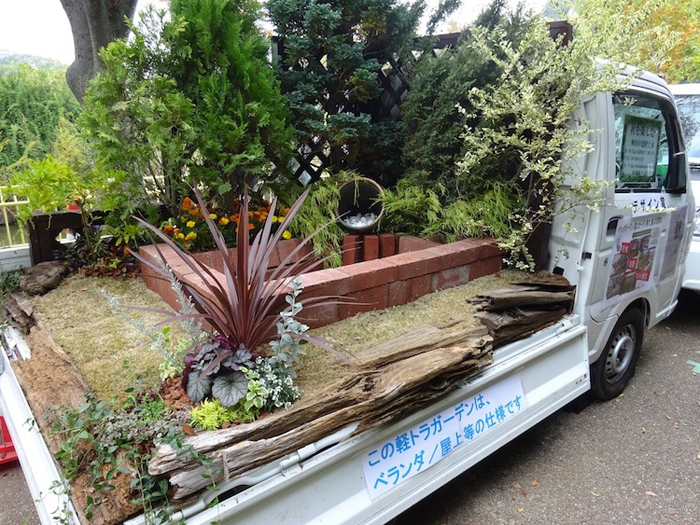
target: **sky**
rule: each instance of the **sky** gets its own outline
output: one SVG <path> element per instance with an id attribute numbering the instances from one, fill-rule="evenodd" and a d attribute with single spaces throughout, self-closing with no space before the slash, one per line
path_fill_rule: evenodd
<path id="1" fill-rule="evenodd" d="M 73 61 L 74 56 L 72 36 L 69 23 L 59 0 L 0 0 L 0 55 L 7 53 L 29 54 L 53 59 L 68 65 Z M 453 17 L 461 26 L 471 22 L 489 4 L 491 0 L 462 0 L 463 5 Z M 545 0 L 527 0 L 527 4 L 534 9 L 541 9 Z M 140 0 L 137 9 L 143 9 L 148 3 L 162 4 L 164 0 Z M 438 0 L 428 0 L 428 5 L 436 5 Z M 437 32 L 447 31 L 446 25 Z M 510 0 L 514 5 L 518 0 Z"/>

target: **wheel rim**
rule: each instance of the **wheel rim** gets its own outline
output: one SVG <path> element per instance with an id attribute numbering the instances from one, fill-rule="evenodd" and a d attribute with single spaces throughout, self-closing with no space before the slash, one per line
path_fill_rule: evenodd
<path id="1" fill-rule="evenodd" d="M 628 370 L 634 354 L 636 338 L 636 330 L 632 324 L 626 325 L 618 332 L 608 348 L 605 366 L 605 374 L 606 380 L 610 383 L 614 383 Z"/>

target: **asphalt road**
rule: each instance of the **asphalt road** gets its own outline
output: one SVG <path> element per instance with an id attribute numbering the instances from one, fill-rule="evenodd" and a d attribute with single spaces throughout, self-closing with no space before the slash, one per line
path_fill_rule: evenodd
<path id="1" fill-rule="evenodd" d="M 679 306 L 671 317 L 647 333 L 636 374 L 620 397 L 606 403 L 594 402 L 578 414 L 561 410 L 394 520 L 396 525 L 479 524 L 695 524 L 700 523 L 700 295 L 683 292 Z"/>
<path id="2" fill-rule="evenodd" d="M 395 525 L 436 524 L 656 524 L 663 523 L 700 524 L 700 295 L 682 293 L 680 306 L 670 318 L 647 333 L 636 375 L 622 396 L 605 403 L 594 402 L 580 413 L 560 411 L 482 462 L 396 519 Z M 0 467 L 0 524 L 38 523 L 32 502 L 19 466 Z"/>

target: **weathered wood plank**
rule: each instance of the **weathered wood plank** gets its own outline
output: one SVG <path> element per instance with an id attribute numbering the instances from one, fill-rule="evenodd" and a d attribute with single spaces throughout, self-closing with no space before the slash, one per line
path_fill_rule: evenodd
<path id="1" fill-rule="evenodd" d="M 227 447 L 217 449 L 209 455 L 215 462 L 206 468 L 178 458 L 168 464 L 171 470 L 170 483 L 174 488 L 173 499 L 180 499 L 206 487 L 212 480 L 202 476 L 222 468 L 230 479 L 282 457 L 322 438 L 356 421 L 361 422 L 357 432 L 375 424 L 398 417 L 443 395 L 464 377 L 474 373 L 491 362 L 490 354 L 484 354 L 482 349 L 453 347 L 432 350 L 389 365 L 380 373 L 373 374 L 355 382 L 351 390 L 334 392 L 347 401 L 346 406 L 269 438 L 244 440 Z M 319 398 L 317 402 L 323 403 L 326 398 Z M 220 479 L 224 477 L 223 473 L 215 477 Z"/>
<path id="2" fill-rule="evenodd" d="M 495 311 L 502 311 L 510 308 L 555 305 L 568 305 L 574 300 L 574 290 L 556 292 L 544 291 L 536 287 L 510 287 L 497 290 L 490 291 L 486 294 L 478 295 L 469 302 L 476 305 L 478 310 Z"/>
<path id="3" fill-rule="evenodd" d="M 513 341 L 520 339 L 547 327 L 554 323 L 566 313 L 566 308 L 562 307 L 548 310 L 532 309 L 514 309 L 499 313 L 493 312 L 481 312 L 476 314 L 484 325 L 488 328 L 493 340 L 494 347 L 498 347 Z"/>
<path id="4" fill-rule="evenodd" d="M 295 406 L 290 411 L 280 411 L 261 418 L 254 422 L 211 432 L 206 432 L 185 438 L 184 444 L 193 446 L 197 451 L 205 453 L 219 447 L 224 447 L 245 439 L 266 439 L 290 430 L 308 421 L 318 418 L 347 406 L 349 400 L 337 393 L 350 392 L 357 388 L 370 389 L 377 373 L 375 369 L 396 362 L 401 356 L 410 357 L 421 351 L 417 344 L 423 345 L 428 351 L 459 341 L 471 342 L 473 348 L 479 348 L 481 353 L 490 347 L 491 338 L 484 327 L 468 327 L 463 323 L 457 323 L 447 328 L 445 332 L 435 327 L 428 327 L 378 345 L 366 353 L 367 357 L 362 361 L 358 372 L 338 384 L 330 386 L 322 391 L 313 399 Z M 169 471 L 168 463 L 176 460 L 177 452 L 166 444 L 157 447 L 156 453 L 149 466 L 149 472 L 154 475 L 161 475 Z"/>

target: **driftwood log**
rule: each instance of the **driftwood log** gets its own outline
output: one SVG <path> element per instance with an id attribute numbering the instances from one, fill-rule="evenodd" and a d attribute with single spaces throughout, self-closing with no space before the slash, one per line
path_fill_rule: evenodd
<path id="1" fill-rule="evenodd" d="M 468 301 L 480 311 L 476 315 L 482 324 L 487 327 L 495 348 L 527 336 L 553 324 L 565 314 L 571 312 L 575 295 L 575 287 L 570 285 L 567 279 L 561 276 L 549 276 L 549 277 L 521 283 L 515 283 L 506 288 L 488 291 Z"/>
<path id="2" fill-rule="evenodd" d="M 417 409 L 450 391 L 461 381 L 473 375 L 492 362 L 493 348 L 551 325 L 569 310 L 574 296 L 573 288 L 558 278 L 554 282 L 524 283 L 478 296 L 473 302 L 486 311 L 477 314 L 484 326 L 475 328 L 464 320 L 443 328 L 427 327 L 380 344 L 362 353 L 362 360 L 350 377 L 321 391 L 310 400 L 287 411 L 276 412 L 251 423 L 187 437 L 182 444 L 213 460 L 205 467 L 188 455 L 181 454 L 169 445 L 159 445 L 149 465 L 151 475 L 167 477 L 171 486 L 171 501 L 183 503 L 215 481 L 235 478 L 296 451 L 352 424 L 356 424 L 353 435 Z"/>
<path id="3" fill-rule="evenodd" d="M 173 489 L 172 497 L 176 500 L 188 497 L 217 480 L 202 476 L 221 471 L 218 479 L 236 477 L 295 451 L 353 423 L 357 423 L 356 433 L 416 409 L 448 392 L 461 380 L 472 375 L 492 362 L 491 340 L 484 328 L 467 328 L 460 322 L 443 330 L 428 327 L 382 344 L 368 352 L 368 356 L 350 377 L 322 391 L 311 400 L 288 411 L 275 413 L 251 423 L 213 432 L 207 432 L 186 438 L 183 445 L 191 445 L 197 452 L 207 453 L 214 463 L 205 468 L 190 458 L 185 458 L 168 445 L 160 445 L 149 467 L 150 474 L 167 476 Z"/>
<path id="4" fill-rule="evenodd" d="M 488 293 L 479 295 L 470 301 L 473 304 L 480 310 L 490 311 L 494 311 L 498 312 L 512 308 L 533 307 L 556 307 L 561 306 L 568 307 L 572 302 L 574 298 L 574 290 L 559 290 L 555 291 L 543 290 L 540 286 L 525 285 L 520 286 L 513 286 L 506 288 L 490 291 Z"/>

